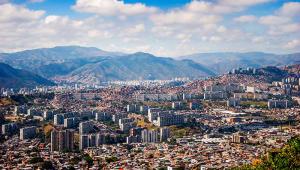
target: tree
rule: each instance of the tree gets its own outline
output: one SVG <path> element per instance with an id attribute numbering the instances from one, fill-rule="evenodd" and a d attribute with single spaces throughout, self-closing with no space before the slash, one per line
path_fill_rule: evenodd
<path id="1" fill-rule="evenodd" d="M 87 154 L 82 158 L 89 164 L 87 165 L 92 166 L 93 164 L 93 159 Z"/>

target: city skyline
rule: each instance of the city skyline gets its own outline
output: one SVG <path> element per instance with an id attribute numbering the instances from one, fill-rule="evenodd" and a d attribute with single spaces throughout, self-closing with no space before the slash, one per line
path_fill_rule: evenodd
<path id="1" fill-rule="evenodd" d="M 237 1 L 226 0 L 204 1 L 192 0 L 194 1 L 182 0 L 167 2 L 141 0 L 143 1 L 131 0 L 120 1 L 114 0 L 69 0 L 65 1 L 35 0 L 12 0 L 0 0 L 0 24 L 1 52 L 13 52 L 28 49 L 68 45 L 92 46 L 109 51 L 118 51 L 128 53 L 141 51 L 163 56 L 173 57 L 201 52 L 220 52 L 231 51 L 238 52 L 259 51 L 275 53 L 289 53 L 300 52 L 300 26 L 299 21 L 300 1 L 271 0 Z"/>

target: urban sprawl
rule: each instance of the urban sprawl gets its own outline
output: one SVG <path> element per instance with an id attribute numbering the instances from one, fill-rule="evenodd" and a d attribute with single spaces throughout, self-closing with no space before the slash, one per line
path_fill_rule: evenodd
<path id="1" fill-rule="evenodd" d="M 0 169 L 44 169 L 48 166 L 54 169 L 147 169 L 228 169 L 251 163 L 259 159 L 270 150 L 283 147 L 289 139 L 300 134 L 299 122 L 300 118 L 299 98 L 300 80 L 297 74 L 289 74 L 277 80 L 270 80 L 271 75 L 252 68 L 236 69 L 225 75 L 199 80 L 190 80 L 186 78 L 169 80 L 141 81 L 116 81 L 104 86 L 89 86 L 80 84 L 62 85 L 51 87 L 37 87 L 33 89 L 1 89 L 1 122 Z"/>

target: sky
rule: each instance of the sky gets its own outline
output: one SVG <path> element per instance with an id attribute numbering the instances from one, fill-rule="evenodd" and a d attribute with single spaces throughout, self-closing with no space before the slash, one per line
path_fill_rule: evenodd
<path id="1" fill-rule="evenodd" d="M 13 52 L 21 50 L 59 46 L 75 45 L 99 48 L 103 50 L 131 53 L 138 52 L 146 52 L 161 56 L 174 57 L 196 53 L 219 52 L 247 52 L 258 51 L 282 54 L 300 52 L 300 0 L 173 0 L 0 0 L 0 52 Z"/>

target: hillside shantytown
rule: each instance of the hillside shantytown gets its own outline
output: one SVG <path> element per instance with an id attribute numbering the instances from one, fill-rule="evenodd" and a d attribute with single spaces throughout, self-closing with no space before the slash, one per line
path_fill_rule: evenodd
<path id="1" fill-rule="evenodd" d="M 146 169 L 228 169 L 251 164 L 256 161 L 260 161 L 263 156 L 274 150 L 284 147 L 290 139 L 300 135 L 299 116 L 299 90 L 300 86 L 299 73 L 299 64 L 287 67 L 245 68 L 234 69 L 227 74 L 201 80 L 190 80 L 186 78 L 179 78 L 171 80 L 141 81 L 120 81 L 101 87 L 78 84 L 59 86 L 41 86 L 31 89 L 27 88 L 15 89 L 1 89 L 1 153 L 0 166 L 4 169 Z"/>

